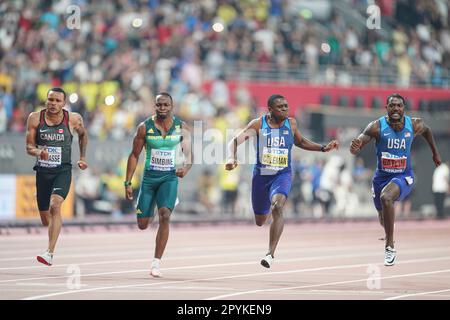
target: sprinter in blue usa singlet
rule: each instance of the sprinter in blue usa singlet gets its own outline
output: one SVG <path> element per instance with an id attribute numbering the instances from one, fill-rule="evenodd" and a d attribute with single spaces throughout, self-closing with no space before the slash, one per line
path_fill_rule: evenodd
<path id="1" fill-rule="evenodd" d="M 273 262 L 275 250 L 281 235 L 284 226 L 283 209 L 291 188 L 291 151 L 293 145 L 306 150 L 327 152 L 338 148 L 338 142 L 334 140 L 325 145 L 315 143 L 302 136 L 297 127 L 296 119 L 288 117 L 289 108 L 285 97 L 276 94 L 269 97 L 268 102 L 269 113 L 251 121 L 244 130 L 232 139 L 229 145 L 229 158 L 225 166 L 226 170 L 233 170 L 237 165 L 237 146 L 250 138 L 256 138 L 257 163 L 254 168 L 252 183 L 252 203 L 255 216 L 255 221 L 258 226 L 262 226 L 271 214 L 273 218 L 270 228 L 269 248 L 267 254 L 261 261 L 261 265 L 269 269 Z"/>
<path id="2" fill-rule="evenodd" d="M 266 215 L 270 212 L 271 200 L 276 194 L 282 194 L 287 198 L 291 188 L 291 151 L 294 143 L 294 139 L 289 119 L 285 119 L 280 128 L 271 128 L 267 122 L 268 115 L 264 115 L 261 119 L 261 128 L 256 140 L 257 160 L 253 173 L 252 186 L 252 204 L 255 215 Z"/>
<path id="3" fill-rule="evenodd" d="M 375 206 L 378 212 L 380 223 L 385 229 L 385 266 L 395 265 L 396 251 L 394 247 L 394 223 L 395 217 L 394 202 L 403 200 L 412 190 L 414 179 L 412 167 L 410 150 L 413 139 L 418 135 L 422 135 L 429 145 L 432 152 L 434 164 L 440 166 L 441 160 L 430 128 L 426 126 L 420 118 L 411 118 L 404 115 L 405 100 L 400 94 L 393 94 L 388 97 L 386 108 L 388 114 L 370 123 L 363 132 L 356 138 L 351 141 L 350 152 L 355 155 L 374 138 L 376 142 L 377 168 L 372 183 L 372 191 Z"/>
<path id="4" fill-rule="evenodd" d="M 382 210 L 380 195 L 384 187 L 391 181 L 399 186 L 400 193 L 396 201 L 401 201 L 411 192 L 413 187 L 414 177 L 411 165 L 411 158 L 410 151 L 414 135 L 411 117 L 405 116 L 405 123 L 402 130 L 396 131 L 390 127 L 385 116 L 378 119 L 380 127 L 379 141 L 376 143 L 377 163 L 377 169 L 374 176 L 372 185 L 373 189 L 373 197 L 375 206 L 378 211 Z"/>

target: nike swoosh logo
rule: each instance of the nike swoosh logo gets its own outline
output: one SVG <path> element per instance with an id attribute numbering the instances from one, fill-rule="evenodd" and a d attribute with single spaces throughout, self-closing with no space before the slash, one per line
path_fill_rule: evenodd
<path id="1" fill-rule="evenodd" d="M 269 133 L 263 133 L 263 136 L 267 136 L 271 134 L 271 132 L 267 132 Z"/>
<path id="2" fill-rule="evenodd" d="M 54 188 L 53 191 L 61 190 L 63 188 Z"/>
<path id="3" fill-rule="evenodd" d="M 46 132 L 50 130 L 51 129 L 48 129 L 44 130 L 40 130 L 40 132 Z"/>
<path id="4" fill-rule="evenodd" d="M 384 133 L 384 136 L 386 136 L 390 135 L 390 133 Z"/>

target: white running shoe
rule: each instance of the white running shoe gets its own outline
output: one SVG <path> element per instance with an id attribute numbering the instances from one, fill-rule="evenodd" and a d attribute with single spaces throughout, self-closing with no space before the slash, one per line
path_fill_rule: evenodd
<path id="1" fill-rule="evenodd" d="M 150 274 L 153 277 L 157 278 L 161 278 L 162 276 L 162 274 L 159 268 L 152 268 Z"/>
<path id="2" fill-rule="evenodd" d="M 261 261 L 261 265 L 267 268 L 270 268 L 272 263 L 273 263 L 274 259 L 272 256 L 273 255 L 267 254 Z"/>
<path id="3" fill-rule="evenodd" d="M 51 254 L 48 250 L 42 254 L 37 256 L 37 261 L 48 266 L 51 266 L 52 264 L 53 256 L 52 252 Z"/>
<path id="4" fill-rule="evenodd" d="M 389 246 L 385 248 L 385 256 L 384 265 L 387 266 L 391 266 L 395 264 L 396 252 L 397 251 Z"/>
<path id="5" fill-rule="evenodd" d="M 160 270 L 160 264 L 161 260 L 155 258 L 152 263 L 151 268 L 150 275 L 156 278 L 158 278 L 162 277 L 162 274 Z"/>

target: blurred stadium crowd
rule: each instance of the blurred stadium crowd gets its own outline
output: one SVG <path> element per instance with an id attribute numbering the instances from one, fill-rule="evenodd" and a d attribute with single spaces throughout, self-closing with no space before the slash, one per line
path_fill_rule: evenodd
<path id="1" fill-rule="evenodd" d="M 252 111 L 251 94 L 243 89 L 235 99 L 230 99 L 230 94 L 222 80 L 230 69 L 263 71 L 271 68 L 278 71 L 302 69 L 309 70 L 311 82 L 319 66 L 333 66 L 366 70 L 368 75 L 387 68 L 397 70 L 399 86 L 427 84 L 441 87 L 450 67 L 449 1 L 435 0 L 379 1 L 383 19 L 391 23 L 393 30 L 388 39 L 366 28 L 356 28 L 335 11 L 330 13 L 330 19 L 325 23 L 295 8 L 296 1 L 267 0 L 263 1 L 249 0 L 235 1 L 211 0 L 189 1 L 139 0 L 91 1 L 42 1 L 4 1 L 0 6 L 0 88 L 0 131 L 23 132 L 26 115 L 42 103 L 49 85 L 71 84 L 69 91 L 79 94 L 71 99 L 70 108 L 83 114 L 92 137 L 121 139 L 132 131 L 135 125 L 151 112 L 152 93 L 163 90 L 171 92 L 179 107 L 180 116 L 188 119 L 201 119 L 209 121 L 228 112 L 232 102 Z M 71 5 L 79 6 L 81 15 L 79 29 L 70 30 L 67 25 L 68 14 L 65 10 Z M 366 9 L 371 1 L 346 1 L 348 7 Z M 105 107 L 104 97 L 113 92 L 115 100 L 112 106 Z M 214 81 L 210 93 L 205 92 L 203 85 L 205 81 Z M 224 32 L 215 32 L 211 26 L 217 23 L 223 27 Z M 329 44 L 329 51 L 321 47 L 322 42 Z M 328 69 L 328 77 L 334 78 L 335 74 Z M 250 113 L 242 115 L 242 121 L 246 121 Z M 339 83 L 346 82 L 344 75 L 339 78 Z"/>
<path id="2" fill-rule="evenodd" d="M 28 113 L 42 107 L 48 88 L 61 85 L 70 93 L 67 108 L 82 114 L 91 139 L 130 140 L 137 124 L 151 114 L 154 93 L 167 90 L 174 98 L 177 114 L 186 121 L 203 120 L 205 128 L 240 128 L 251 118 L 263 113 L 265 106 L 258 106 L 244 84 L 232 93 L 226 85 L 226 80 L 254 74 L 270 74 L 273 80 L 291 78 L 315 83 L 346 84 L 353 73 L 363 75 L 362 82 L 371 85 L 393 84 L 401 87 L 418 86 L 448 87 L 449 83 L 450 53 L 449 2 L 444 0 L 382 0 L 378 1 L 358 0 L 337 1 L 349 11 L 367 18 L 366 9 L 371 3 L 381 7 L 381 19 L 391 33 L 372 32 L 364 25 L 355 25 L 332 7 L 326 20 L 298 7 L 301 1 L 289 0 L 100 0 L 63 0 L 25 1 L 18 0 L 0 2 L 0 134 L 24 134 Z M 199 201 L 212 212 L 219 203 L 234 203 L 240 178 L 224 177 L 220 173 L 204 171 L 199 182 Z M 90 182 L 78 181 L 77 193 L 83 198 L 119 199 L 122 195 L 123 166 L 115 172 L 99 172 L 95 167 L 86 178 Z M 317 196 L 315 190 L 321 184 L 317 174 L 325 171 L 326 163 L 312 161 L 307 165 L 297 165 L 298 183 L 310 182 L 299 197 L 312 204 Z M 66 21 L 76 13 L 66 10 L 71 4 L 80 7 L 79 28 L 70 29 Z M 349 177 L 368 184 L 367 173 L 357 165 Z M 219 191 L 208 191 L 212 185 L 224 192 L 223 196 L 201 196 Z M 326 212 L 327 194 L 319 199 Z M 215 174 L 220 176 L 218 186 Z M 393 73 L 393 79 L 385 78 Z M 211 85 L 205 91 L 205 83 Z M 211 204 L 212 199 L 220 199 Z"/>

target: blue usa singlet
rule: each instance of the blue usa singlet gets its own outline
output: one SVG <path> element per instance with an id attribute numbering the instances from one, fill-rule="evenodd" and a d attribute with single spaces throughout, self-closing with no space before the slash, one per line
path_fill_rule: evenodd
<path id="1" fill-rule="evenodd" d="M 391 174 L 406 173 L 412 171 L 410 151 L 412 142 L 414 138 L 414 133 L 411 118 L 405 115 L 405 123 L 403 129 L 400 131 L 396 131 L 390 127 L 386 120 L 385 116 L 379 118 L 380 126 L 380 137 L 378 143 L 376 144 L 377 160 L 377 171 L 381 174 Z"/>
<path id="2" fill-rule="evenodd" d="M 255 173 L 262 174 L 279 174 L 287 172 L 291 172 L 291 150 L 294 143 L 294 139 L 288 117 L 280 128 L 271 128 L 267 122 L 266 116 L 263 116 L 261 127 L 257 140 L 257 162 L 254 169 Z"/>

